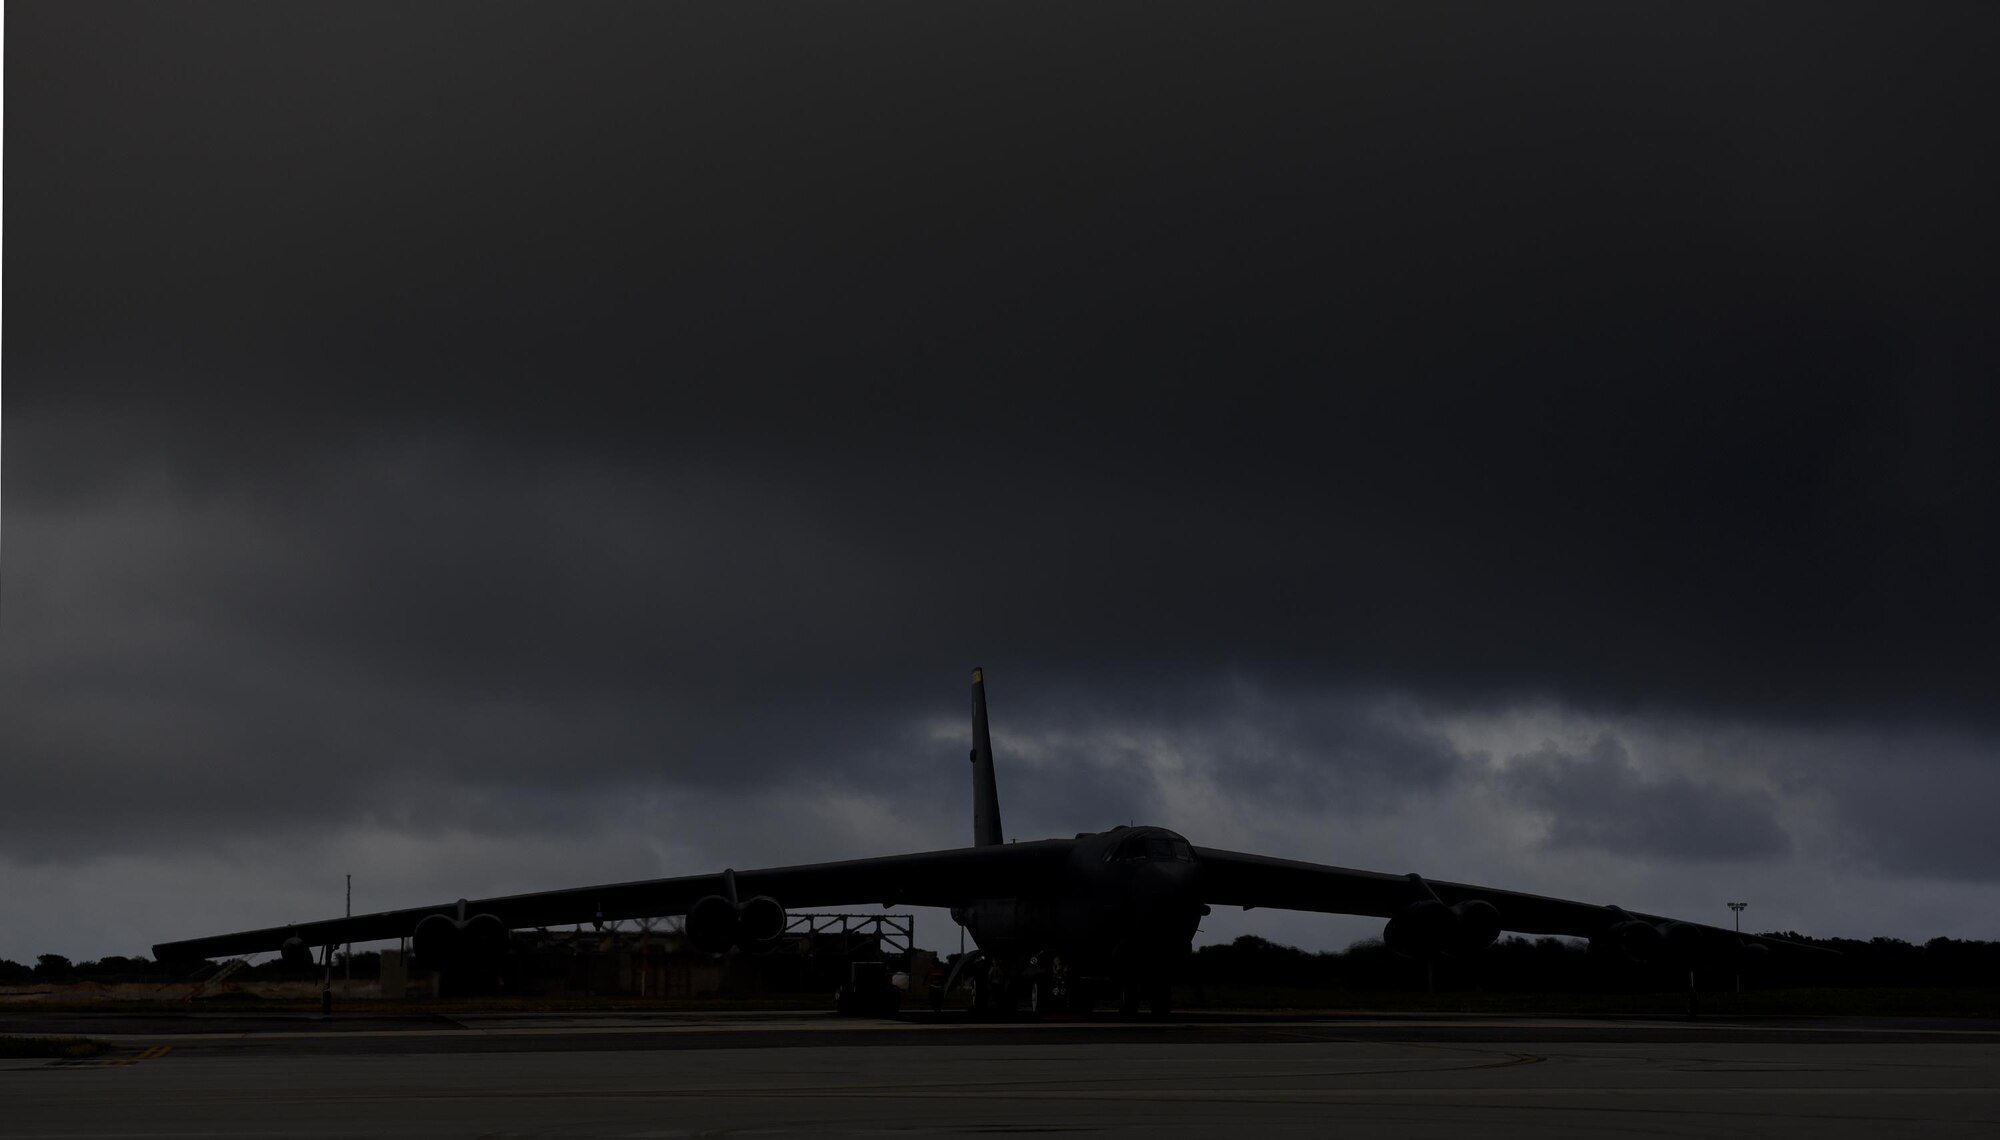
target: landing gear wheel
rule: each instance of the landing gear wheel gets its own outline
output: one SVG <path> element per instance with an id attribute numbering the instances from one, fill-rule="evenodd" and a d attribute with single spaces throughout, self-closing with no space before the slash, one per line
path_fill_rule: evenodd
<path id="1" fill-rule="evenodd" d="M 1139 989 L 1132 985 L 1126 985 L 1121 992 L 1119 1006 L 1119 1011 L 1122 1016 L 1129 1017 L 1134 1017 L 1138 1015 L 1141 1003 Z"/>
<path id="2" fill-rule="evenodd" d="M 977 1015 L 983 1017 L 1001 1017 L 1013 1014 L 1019 1003 L 1020 993 L 1016 984 L 1010 984 L 1006 974 L 997 971 L 979 973 L 974 980 L 974 1009 Z"/>

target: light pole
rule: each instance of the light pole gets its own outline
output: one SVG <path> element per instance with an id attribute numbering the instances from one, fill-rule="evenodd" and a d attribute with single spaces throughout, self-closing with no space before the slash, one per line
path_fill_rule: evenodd
<path id="1" fill-rule="evenodd" d="M 1733 911 L 1733 920 L 1735 932 L 1739 935 L 1736 957 L 1735 989 L 1740 995 L 1741 989 L 1741 964 L 1742 948 L 1740 942 L 1740 915 L 1747 906 L 1747 902 L 1732 901 L 1725 904 Z"/>

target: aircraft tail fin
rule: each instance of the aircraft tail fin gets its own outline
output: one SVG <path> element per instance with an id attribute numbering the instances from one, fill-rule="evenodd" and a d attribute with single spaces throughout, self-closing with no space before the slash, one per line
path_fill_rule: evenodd
<path id="1" fill-rule="evenodd" d="M 974 846 L 1001 845 L 1003 841 L 993 757 L 988 728 L 987 711 L 982 669 L 974 668 L 972 672 L 972 747 L 970 758 L 973 768 L 974 820 Z"/>

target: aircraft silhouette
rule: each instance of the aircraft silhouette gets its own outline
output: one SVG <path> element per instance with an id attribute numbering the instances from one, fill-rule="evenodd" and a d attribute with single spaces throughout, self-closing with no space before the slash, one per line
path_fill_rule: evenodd
<path id="1" fill-rule="evenodd" d="M 315 946 L 329 958 L 334 945 L 411 937 L 416 960 L 447 975 L 489 973 L 506 950 L 511 929 L 685 914 L 685 934 L 697 949 L 715 953 L 771 941 L 785 930 L 787 909 L 874 903 L 944 907 L 970 935 L 978 950 L 959 959 L 946 988 L 970 979 L 976 1010 L 1010 1007 L 1023 998 L 1032 1009 L 1085 1008 L 1112 994 L 1127 1013 L 1146 1001 L 1157 1014 L 1168 1011 L 1171 978 L 1189 955 L 1199 921 L 1214 905 L 1382 916 L 1385 943 L 1402 954 L 1425 959 L 1474 955 L 1505 932 L 1586 937 L 1632 963 L 1724 961 L 1795 944 L 1618 908 L 1499 889 L 1192 846 L 1180 833 L 1157 826 L 1123 826 L 1064 839 L 1004 843 L 981 669 L 972 670 L 973 847 L 767 869 L 638 881 L 450 903 L 157 944 L 153 956 L 164 961 L 279 951 L 294 962 L 309 962 Z"/>

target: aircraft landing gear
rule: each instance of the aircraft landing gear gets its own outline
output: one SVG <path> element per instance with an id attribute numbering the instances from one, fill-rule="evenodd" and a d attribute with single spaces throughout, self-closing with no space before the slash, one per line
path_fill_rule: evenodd
<path id="1" fill-rule="evenodd" d="M 1021 979 L 1029 1012 L 1038 1017 L 1058 1012 L 1066 1008 L 1075 981 L 1070 975 L 1063 960 L 1051 950 L 1031 957 Z"/>
<path id="2" fill-rule="evenodd" d="M 972 975 L 973 996 L 971 1012 L 976 1017 L 992 1017 L 1012 1013 L 1016 1003 L 1016 995 L 1010 987 L 1007 976 L 999 965 L 984 965 Z"/>
<path id="3" fill-rule="evenodd" d="M 963 981 L 969 983 L 973 990 L 971 1011 L 974 1016 L 982 1015 L 985 1011 L 988 988 L 984 981 L 990 973 L 988 960 L 982 952 L 974 951 L 968 954 L 962 954 L 953 965 L 942 986 L 934 991 L 933 1002 L 933 1012 L 942 1013 L 946 998 Z"/>
<path id="4" fill-rule="evenodd" d="M 1058 1004 L 1054 994 L 1055 986 L 1051 979 L 1045 977 L 1032 980 L 1028 986 L 1028 1011 L 1037 1017 L 1054 1011 Z"/>

